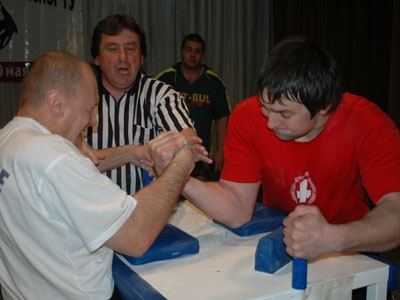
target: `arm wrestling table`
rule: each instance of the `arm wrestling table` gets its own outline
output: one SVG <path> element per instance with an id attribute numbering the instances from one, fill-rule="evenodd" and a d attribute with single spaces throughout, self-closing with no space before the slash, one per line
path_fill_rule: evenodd
<path id="1" fill-rule="evenodd" d="M 291 299 L 292 292 L 291 283 L 292 262 L 285 266 L 273 274 L 255 271 L 255 253 L 257 245 L 259 239 L 268 233 L 263 233 L 246 237 L 239 236 L 217 224 L 203 213 L 187 201 L 180 203 L 171 218 L 170 223 L 199 239 L 200 249 L 199 253 L 168 260 L 157 261 L 141 265 L 132 265 L 122 255 L 117 255 L 121 261 L 149 284 L 159 293 L 167 299 L 175 300 L 186 299 Z M 309 288 L 343 279 L 349 279 L 352 285 L 352 289 L 367 287 L 367 300 L 378 299 L 386 299 L 387 286 L 389 269 L 388 265 L 366 256 L 355 253 L 348 253 L 344 254 L 334 254 L 309 263 L 307 283 Z M 133 283 L 131 288 L 138 292 Z M 113 272 L 119 272 L 119 266 Z"/>

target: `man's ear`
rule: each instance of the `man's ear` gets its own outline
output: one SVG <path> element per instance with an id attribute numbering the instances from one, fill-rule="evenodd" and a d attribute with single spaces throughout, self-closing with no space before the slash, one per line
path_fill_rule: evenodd
<path id="1" fill-rule="evenodd" d="M 46 101 L 48 109 L 52 115 L 58 118 L 59 118 L 63 117 L 64 113 L 63 111 L 64 107 L 64 98 L 60 91 L 56 90 L 49 90 L 46 95 Z"/>
<path id="2" fill-rule="evenodd" d="M 329 114 L 330 108 L 331 110 L 332 105 L 330 105 L 324 109 L 322 109 L 318 112 L 320 113 L 318 114 L 325 115 Z"/>

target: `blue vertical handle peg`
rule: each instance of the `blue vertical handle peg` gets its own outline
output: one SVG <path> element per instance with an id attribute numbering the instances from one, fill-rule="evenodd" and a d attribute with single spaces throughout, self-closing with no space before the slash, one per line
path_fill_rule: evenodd
<path id="1" fill-rule="evenodd" d="M 305 290 L 307 286 L 307 269 L 308 261 L 304 259 L 298 258 L 293 258 L 292 282 L 292 288 L 298 290 Z"/>

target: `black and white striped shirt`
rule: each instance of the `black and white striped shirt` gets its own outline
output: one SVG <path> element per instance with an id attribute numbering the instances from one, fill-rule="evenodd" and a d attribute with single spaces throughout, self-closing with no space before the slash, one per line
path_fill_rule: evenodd
<path id="1" fill-rule="evenodd" d="M 146 144 L 157 135 L 164 131 L 172 131 L 179 132 L 184 129 L 189 128 L 193 128 L 193 124 L 190 118 L 186 104 L 180 94 L 174 90 L 169 85 L 140 73 L 139 73 L 134 85 L 130 90 L 125 93 L 119 101 L 116 101 L 102 85 L 100 77 L 98 82 L 99 88 L 98 123 L 97 128 L 88 128 L 87 141 L 94 149 L 101 149 L 131 144 L 135 145 Z M 141 169 L 131 164 L 128 164 L 121 167 L 106 172 L 109 177 L 124 190 L 129 194 L 133 194 L 143 186 L 142 181 Z"/>

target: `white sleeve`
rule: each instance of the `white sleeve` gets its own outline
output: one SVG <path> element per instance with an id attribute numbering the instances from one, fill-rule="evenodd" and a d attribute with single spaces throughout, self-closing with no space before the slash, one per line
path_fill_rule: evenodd
<path id="1" fill-rule="evenodd" d="M 135 208 L 137 203 L 135 199 L 122 190 L 107 177 L 99 172 L 90 160 L 80 155 L 72 154 L 63 157 L 46 170 L 46 174 L 38 191 L 43 194 L 43 199 L 48 199 L 48 209 L 53 209 L 56 216 L 57 216 L 77 233 L 82 239 L 89 251 L 94 251 L 101 246 L 119 230 L 129 217 Z"/>

